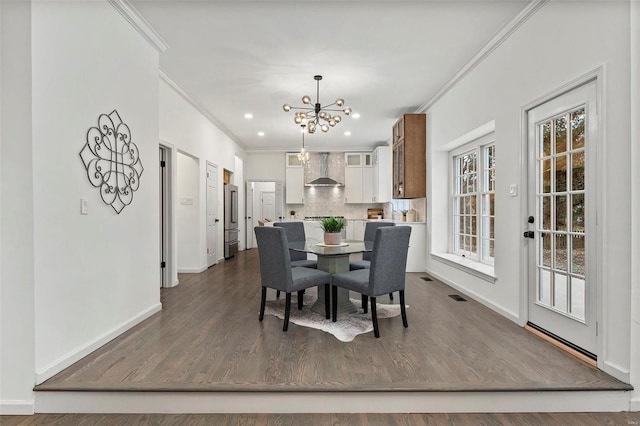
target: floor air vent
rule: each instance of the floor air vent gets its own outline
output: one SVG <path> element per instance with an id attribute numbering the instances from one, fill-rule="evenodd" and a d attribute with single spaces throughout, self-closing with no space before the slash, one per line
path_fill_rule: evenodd
<path id="1" fill-rule="evenodd" d="M 466 301 L 466 299 L 459 295 L 455 294 L 451 295 L 449 295 L 449 297 L 455 300 L 460 302 L 465 301 Z"/>
<path id="2" fill-rule="evenodd" d="M 432 281 L 432 279 L 428 277 L 421 277 L 422 280 L 427 281 Z"/>

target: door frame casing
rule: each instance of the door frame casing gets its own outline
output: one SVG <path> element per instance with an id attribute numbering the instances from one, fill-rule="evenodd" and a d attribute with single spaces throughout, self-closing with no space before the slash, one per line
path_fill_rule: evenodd
<path id="1" fill-rule="evenodd" d="M 166 202 L 167 206 L 166 230 L 167 240 L 166 244 L 167 248 L 166 257 L 166 272 L 168 279 L 163 288 L 168 288 L 173 287 L 179 284 L 177 272 L 177 246 L 176 217 L 177 193 L 176 195 L 177 181 L 176 165 L 177 163 L 177 151 L 174 145 L 164 140 L 159 139 L 159 147 L 167 151 L 166 165 L 167 181 L 168 185 Z"/>
<path id="2" fill-rule="evenodd" d="M 607 350 L 605 337 L 607 328 L 605 311 L 607 304 L 603 271 L 606 267 L 603 262 L 603 255 L 602 250 L 605 232 L 606 221 L 603 200 L 607 174 L 605 168 L 606 163 L 605 112 L 602 107 L 605 103 L 606 96 L 604 83 L 606 70 L 603 64 L 525 105 L 521 109 L 521 120 L 520 124 L 521 138 L 519 163 L 521 172 L 520 181 L 521 192 L 520 196 L 521 226 L 519 236 L 529 229 L 525 219 L 531 214 L 529 210 L 529 163 L 528 148 L 529 138 L 528 119 L 529 111 L 539 106 L 590 82 L 595 83 L 596 97 L 596 106 L 597 142 L 595 146 L 595 152 L 589 155 L 595 155 L 595 170 L 590 172 L 594 174 L 595 186 L 593 190 L 595 197 L 595 206 L 596 228 L 594 232 L 596 242 L 594 258 L 596 269 L 594 280 L 596 287 L 596 318 L 598 330 L 596 341 L 597 365 L 599 369 L 606 371 L 605 364 L 607 357 Z M 520 308 L 519 323 L 522 327 L 527 323 L 529 316 L 528 304 L 529 300 L 529 262 L 530 248 L 528 240 L 522 238 L 520 245 Z"/>

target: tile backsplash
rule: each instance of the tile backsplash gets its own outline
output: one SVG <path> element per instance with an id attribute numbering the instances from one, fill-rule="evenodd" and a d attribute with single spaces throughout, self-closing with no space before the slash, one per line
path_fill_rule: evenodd
<path id="1" fill-rule="evenodd" d="M 385 218 L 391 218 L 390 209 L 391 203 L 344 204 L 344 187 L 304 187 L 305 204 L 286 204 L 285 209 L 286 218 L 291 210 L 296 211 L 296 218 L 302 219 L 306 216 L 343 216 L 349 219 L 367 219 L 367 208 L 383 208 L 385 212 Z M 329 154 L 328 161 L 328 177 L 344 184 L 345 178 L 345 157 L 343 152 L 338 152 Z M 305 183 L 321 177 L 320 168 L 321 157 L 319 153 L 311 153 L 310 158 L 305 166 L 304 175 Z M 410 208 L 416 208 L 420 221 L 424 221 L 426 210 L 426 199 L 410 200 Z"/>

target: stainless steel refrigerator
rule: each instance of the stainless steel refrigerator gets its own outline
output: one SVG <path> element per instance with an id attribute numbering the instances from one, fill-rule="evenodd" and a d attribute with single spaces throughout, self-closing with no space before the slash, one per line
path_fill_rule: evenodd
<path id="1" fill-rule="evenodd" d="M 238 187 L 230 184 L 224 184 L 224 256 L 226 260 L 234 256 L 238 250 L 239 239 L 238 218 Z"/>

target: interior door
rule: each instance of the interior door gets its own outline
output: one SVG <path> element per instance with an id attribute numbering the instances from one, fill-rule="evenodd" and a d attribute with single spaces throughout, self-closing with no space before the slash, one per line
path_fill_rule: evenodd
<path id="1" fill-rule="evenodd" d="M 159 148 L 159 196 L 160 226 L 160 246 L 159 251 L 160 259 L 160 288 L 167 286 L 167 282 L 168 282 L 166 262 L 168 250 L 168 216 L 168 180 L 166 164 L 167 158 L 167 150 L 161 146 Z"/>
<path id="2" fill-rule="evenodd" d="M 216 248 L 217 223 L 220 222 L 217 215 L 218 199 L 216 182 L 217 172 L 217 167 L 211 163 L 207 163 L 207 167 L 206 188 L 207 188 L 206 197 L 207 224 L 206 229 L 207 255 L 207 266 L 209 267 L 217 263 Z"/>
<path id="3" fill-rule="evenodd" d="M 254 229 L 253 218 L 253 182 L 246 182 L 246 201 L 245 205 L 246 213 L 245 221 L 246 227 L 246 231 L 245 235 L 246 241 L 246 250 L 250 249 L 254 247 L 254 234 L 253 227 Z"/>
<path id="4" fill-rule="evenodd" d="M 266 218 L 272 221 L 276 220 L 275 192 L 261 192 L 261 217 Z"/>
<path id="5" fill-rule="evenodd" d="M 528 186 L 529 224 L 524 236 L 529 242 L 529 263 L 528 302 L 529 322 L 538 327 L 595 356 L 597 352 L 597 322 L 596 299 L 597 293 L 596 246 L 595 162 L 597 143 L 596 85 L 595 80 L 528 111 L 528 134 L 529 182 Z"/>

